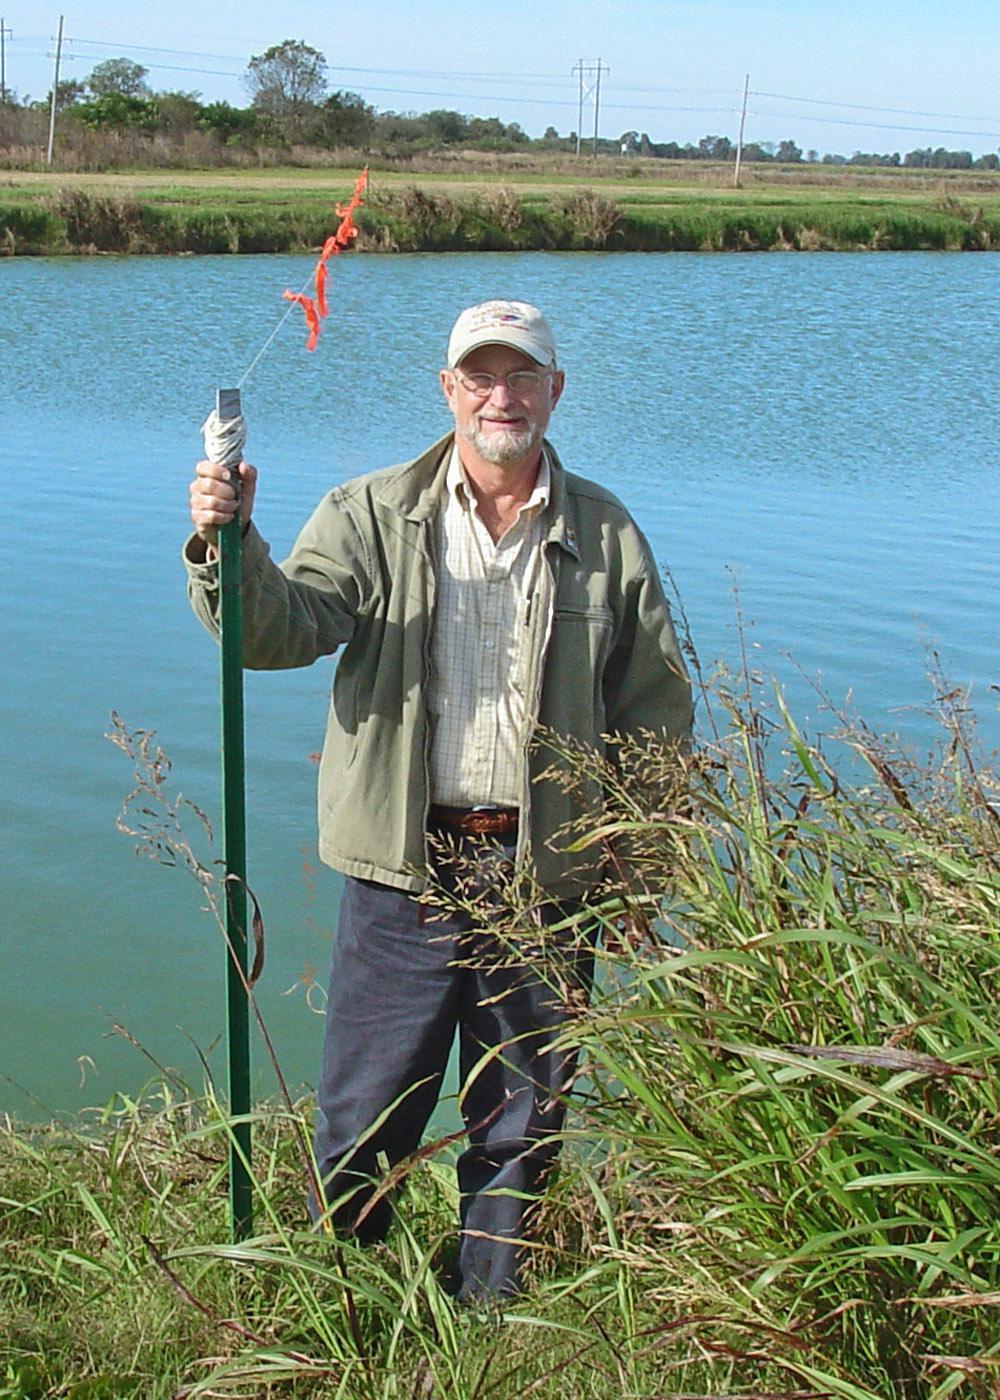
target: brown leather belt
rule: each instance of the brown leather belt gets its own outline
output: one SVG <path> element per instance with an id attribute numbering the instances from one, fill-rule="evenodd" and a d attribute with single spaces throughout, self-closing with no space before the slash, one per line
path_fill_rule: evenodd
<path id="1" fill-rule="evenodd" d="M 435 805 L 431 805 L 428 816 L 431 823 L 446 826 L 467 835 L 508 837 L 517 833 L 519 814 L 517 808 L 497 808 L 473 809 Z"/>

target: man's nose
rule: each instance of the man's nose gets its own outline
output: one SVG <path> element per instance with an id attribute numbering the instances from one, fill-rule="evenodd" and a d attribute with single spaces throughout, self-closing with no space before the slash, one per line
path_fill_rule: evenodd
<path id="1" fill-rule="evenodd" d="M 502 406 L 507 404 L 511 401 L 512 396 L 506 376 L 497 376 L 489 397 L 491 401 L 495 401 Z"/>

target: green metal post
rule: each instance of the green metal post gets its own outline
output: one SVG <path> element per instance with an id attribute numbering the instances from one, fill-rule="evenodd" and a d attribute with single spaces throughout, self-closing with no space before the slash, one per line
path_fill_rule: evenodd
<path id="1" fill-rule="evenodd" d="M 225 925 L 227 948 L 227 1018 L 229 1103 L 231 1116 L 247 1118 L 251 1110 L 249 1043 L 249 1009 L 245 981 L 248 970 L 244 742 L 242 609 L 241 604 L 241 524 L 238 516 L 219 531 L 219 573 L 220 595 L 222 770 L 223 808 L 222 835 L 223 859 L 226 880 Z M 251 1132 L 249 1120 L 233 1126 L 230 1147 L 230 1216 L 233 1241 L 245 1239 L 252 1231 L 252 1199 L 250 1174 Z M 239 390 L 218 390 L 217 413 L 221 422 L 240 416 Z"/>

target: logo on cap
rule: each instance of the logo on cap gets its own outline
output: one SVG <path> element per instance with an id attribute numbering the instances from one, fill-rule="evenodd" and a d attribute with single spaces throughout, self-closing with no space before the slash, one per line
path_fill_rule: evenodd
<path id="1" fill-rule="evenodd" d="M 447 364 L 453 368 L 479 346 L 491 344 L 507 345 L 522 352 L 540 364 L 555 365 L 555 345 L 551 329 L 541 311 L 528 303 L 504 300 L 494 300 L 468 308 L 456 320 L 449 340 Z"/>

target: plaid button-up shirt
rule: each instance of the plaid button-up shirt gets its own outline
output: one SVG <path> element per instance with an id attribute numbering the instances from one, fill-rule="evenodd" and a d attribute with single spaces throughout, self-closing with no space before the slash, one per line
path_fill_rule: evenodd
<path id="1" fill-rule="evenodd" d="M 495 805 L 518 806 L 521 800 L 527 717 L 525 687 L 530 610 L 541 561 L 542 519 L 549 502 L 551 469 L 544 451 L 535 488 L 504 535 L 495 544 L 480 515 L 455 447 L 446 476 L 445 497 L 436 522 L 437 586 L 428 705 L 431 721 L 430 782 L 432 802 L 454 806 Z"/>

